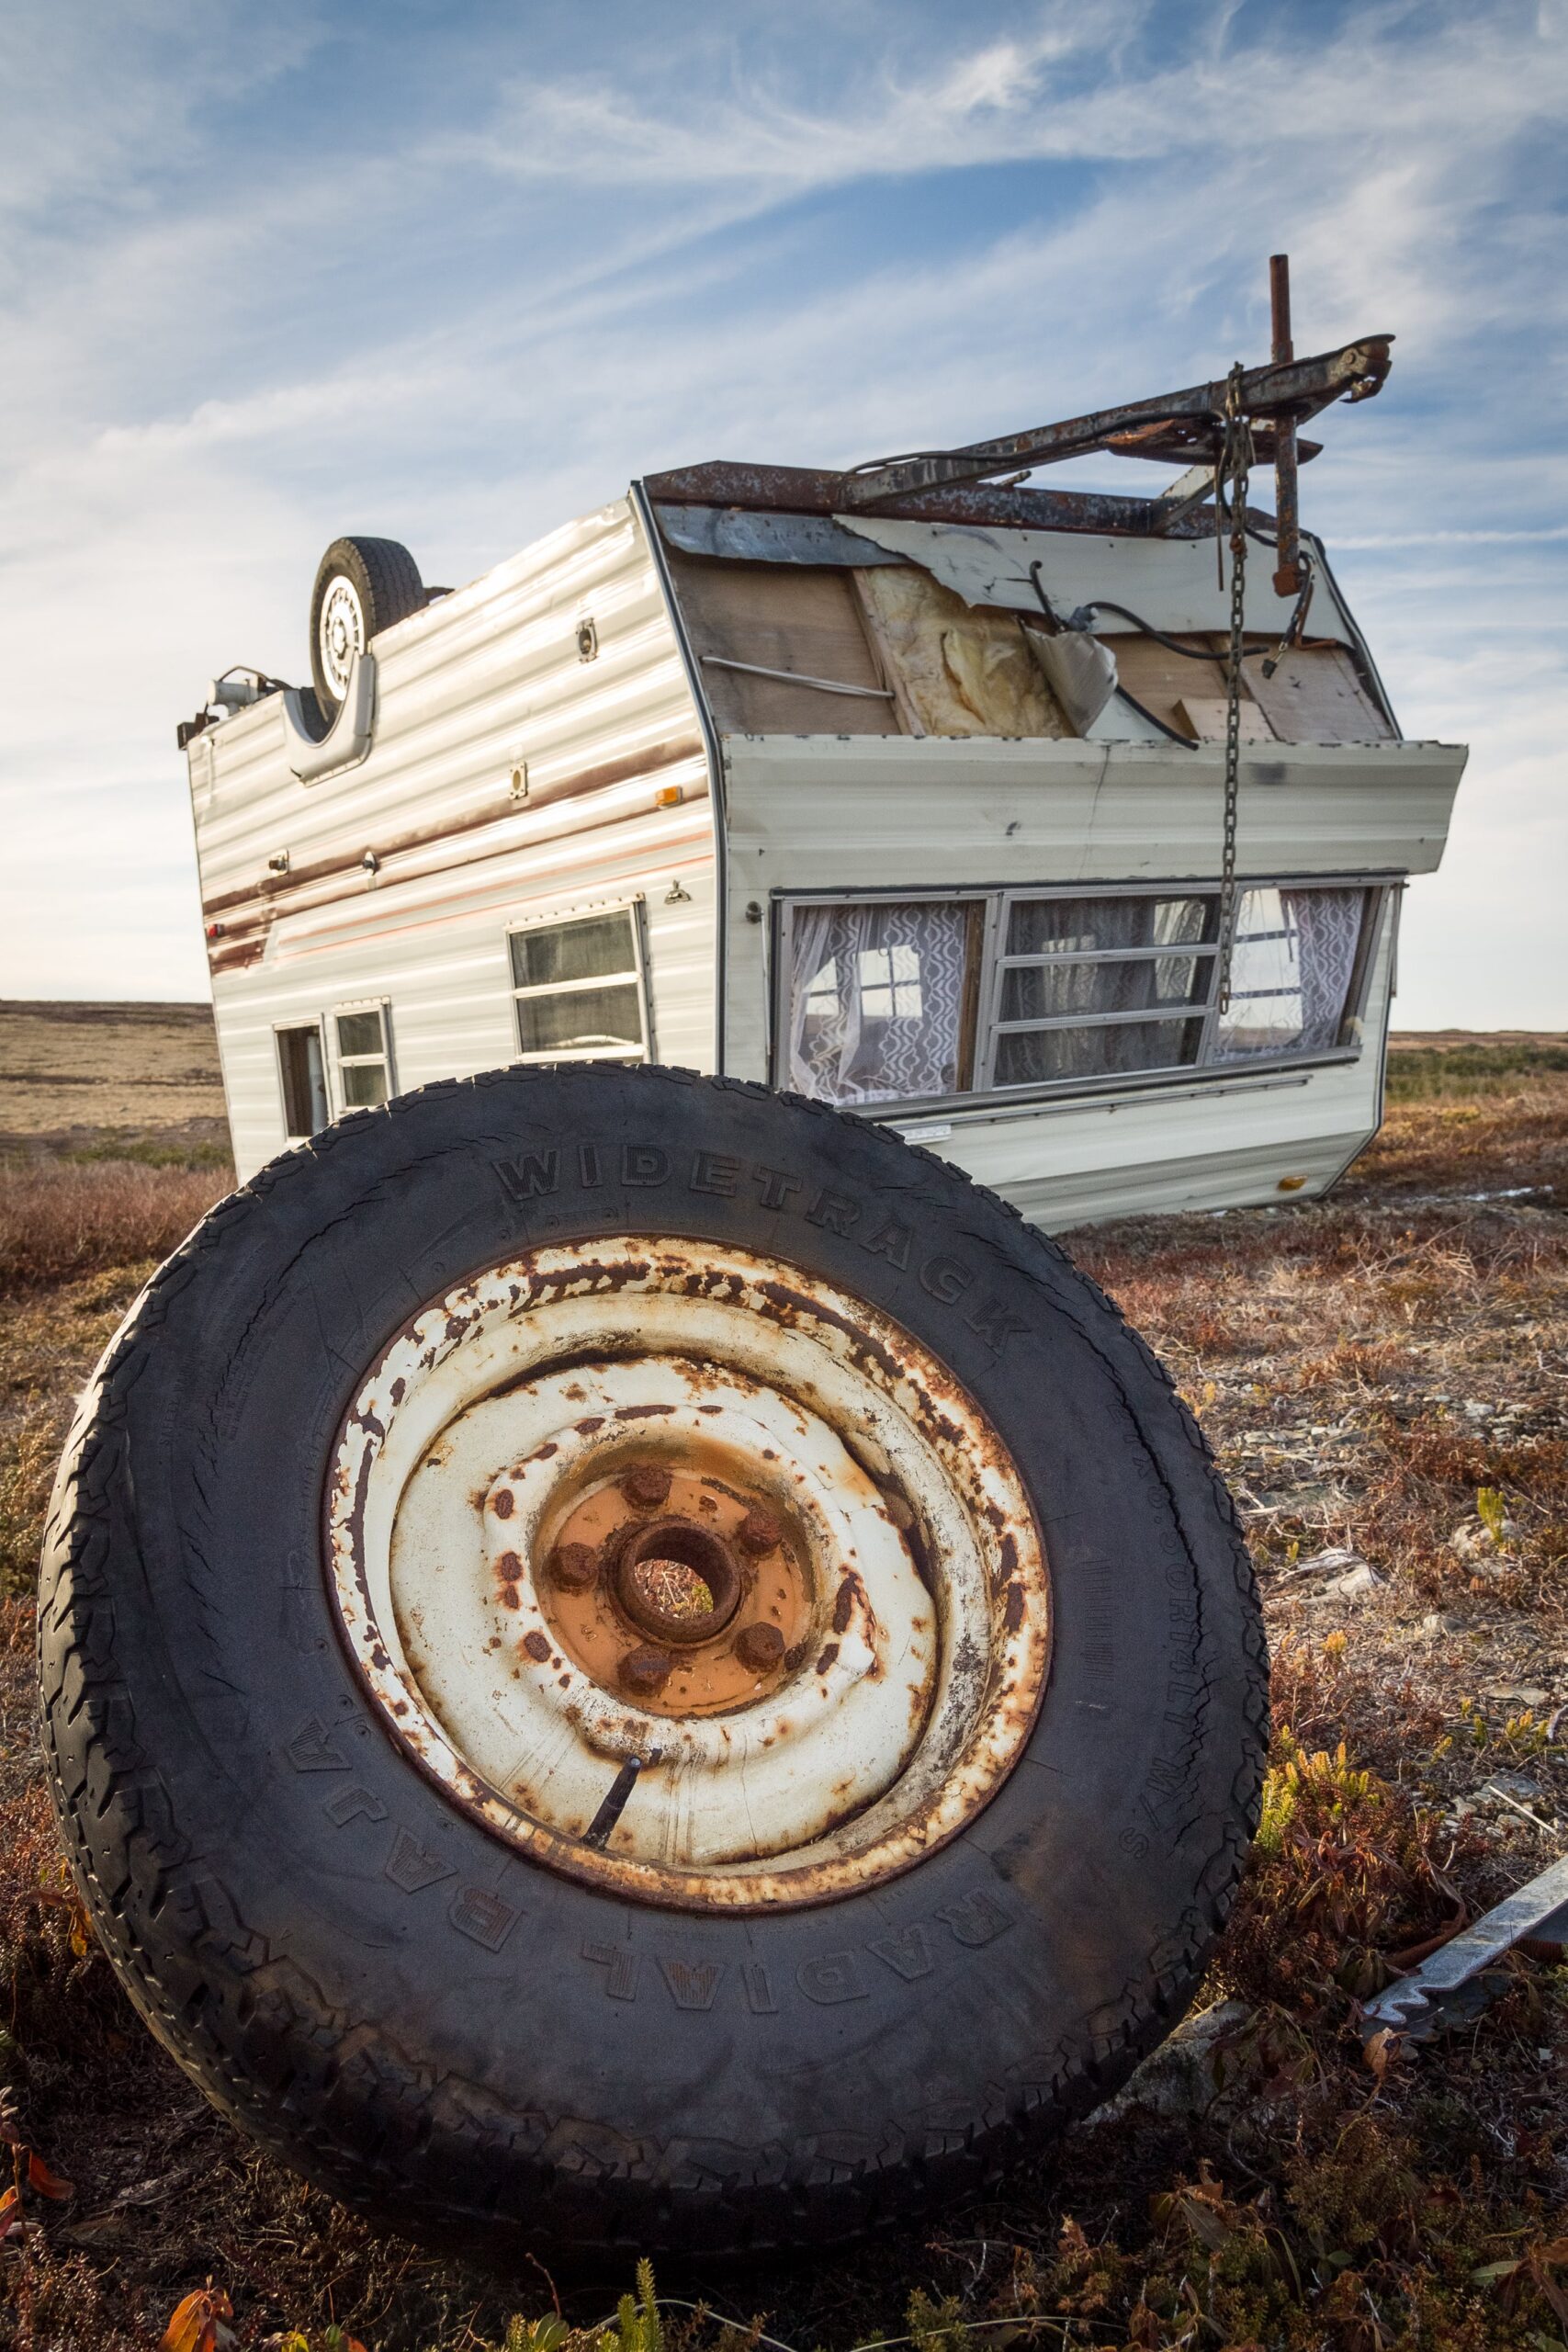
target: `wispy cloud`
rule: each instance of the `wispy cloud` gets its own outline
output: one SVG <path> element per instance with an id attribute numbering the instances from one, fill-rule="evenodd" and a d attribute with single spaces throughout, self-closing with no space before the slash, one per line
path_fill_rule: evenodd
<path id="1" fill-rule="evenodd" d="M 1395 374 L 1374 411 L 1324 419 L 1328 452 L 1303 483 L 1411 726 L 1476 740 L 1453 872 L 1410 896 L 1401 1018 L 1458 1018 L 1456 989 L 1501 989 L 1487 1018 L 1564 1019 L 1548 876 L 1562 842 L 1547 747 L 1561 739 L 1562 660 L 1539 621 L 1562 586 L 1561 355 L 1568 302 L 1555 254 L 1567 180 L 1568 20 L 1560 3 L 1359 6 L 1001 0 L 956 13 L 928 0 L 796 0 L 729 17 L 605 0 L 584 70 L 581 14 L 564 3 L 441 19 L 288 0 L 265 28 L 230 0 L 105 0 L 43 23 L 13 11 L 0 47 L 0 216 L 10 210 L 0 524 L 13 554 L 0 602 L 15 686 L 2 713 L 13 847 L 28 880 L 0 987 L 198 991 L 203 975 L 187 896 L 188 824 L 170 732 L 204 677 L 234 657 L 299 674 L 308 586 L 319 548 L 344 527 L 406 536 L 434 577 L 461 579 L 653 466 L 715 454 L 829 462 L 1005 428 L 1204 374 L 1264 344 L 1266 252 L 1292 251 L 1301 343 L 1322 347 L 1374 326 L 1397 331 Z M 1459 907 L 1496 913 L 1507 951 L 1476 979 L 1446 944 Z M 1529 848 L 1524 897 L 1507 843 Z"/>
<path id="2" fill-rule="evenodd" d="M 1375 132 L 1378 153 L 1446 140 L 1467 151 L 1561 121 L 1568 97 L 1568 60 L 1556 11 L 1503 6 L 1478 12 L 1392 5 L 1358 9 L 1336 26 L 1328 10 L 1281 12 L 1252 40 L 1240 38 L 1247 10 L 1192 8 L 1180 60 L 1154 69 L 1138 34 L 1172 22 L 1172 13 L 1118 0 L 1090 11 L 1072 0 L 1052 0 L 1031 32 L 951 52 L 911 76 L 891 62 L 852 85 L 852 98 L 811 107 L 772 77 L 744 78 L 726 92 L 671 74 L 652 100 L 608 78 L 514 79 L 502 89 L 491 122 L 446 149 L 514 177 L 575 184 L 688 187 L 716 181 L 795 192 L 874 177 L 899 177 L 1017 162 L 1141 163 L 1174 156 L 1284 155 L 1329 144 L 1337 153 Z"/>

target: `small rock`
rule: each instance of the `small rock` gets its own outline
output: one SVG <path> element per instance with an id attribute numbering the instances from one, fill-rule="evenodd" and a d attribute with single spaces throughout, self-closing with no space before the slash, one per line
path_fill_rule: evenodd
<path id="1" fill-rule="evenodd" d="M 1483 1783 L 1469 1792 L 1469 1802 L 1473 1805 L 1508 1802 L 1531 1803 L 1540 1801 L 1543 1792 L 1539 1783 L 1525 1775 L 1502 1770 L 1492 1775 Z"/>
<path id="2" fill-rule="evenodd" d="M 1471 1399 L 1463 1403 L 1462 1409 L 1467 1417 L 1474 1420 L 1483 1420 L 1492 1417 L 1495 1409 L 1492 1406 L 1482 1401 Z"/>
<path id="3" fill-rule="evenodd" d="M 1314 1605 L 1336 1600 L 1362 1601 L 1381 1588 L 1383 1581 L 1357 1552 L 1347 1547 L 1330 1547 L 1300 1564 L 1298 1573 L 1327 1574 L 1328 1580 L 1313 1599 Z"/>
<path id="4" fill-rule="evenodd" d="M 1222 2042 L 1238 2033 L 1252 2014 L 1246 2002 L 1229 1998 L 1183 2020 L 1168 2040 L 1139 2066 L 1118 2095 L 1095 2111 L 1089 2121 L 1106 2120 L 1136 2108 L 1168 2116 L 1197 2116 L 1212 2106 L 1224 2086 L 1220 2064 Z"/>
<path id="5" fill-rule="evenodd" d="M 1350 1547 L 1337 1546 L 1326 1548 L 1297 1563 L 1298 1573 L 1328 1575 L 1347 1572 L 1365 1565 L 1360 1555 Z"/>

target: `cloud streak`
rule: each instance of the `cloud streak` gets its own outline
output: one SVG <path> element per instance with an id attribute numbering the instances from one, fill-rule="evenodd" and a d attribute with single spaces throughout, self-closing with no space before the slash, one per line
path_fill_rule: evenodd
<path id="1" fill-rule="evenodd" d="M 320 548 L 344 528 L 406 537 L 433 577 L 460 580 L 656 466 L 715 454 L 829 464 L 1005 429 L 1204 375 L 1265 345 L 1267 251 L 1292 249 L 1301 348 L 1395 329 L 1395 374 L 1372 411 L 1329 416 L 1303 490 L 1411 729 L 1475 741 L 1451 872 L 1409 895 L 1401 1019 L 1459 1019 L 1465 989 L 1497 1020 L 1568 1020 L 1551 893 L 1563 840 L 1548 769 L 1562 728 L 1561 653 L 1540 619 L 1562 594 L 1563 435 L 1551 365 L 1568 325 L 1557 254 L 1568 41 L 1562 7 L 1173 6 L 997 6 L 955 15 L 922 0 L 753 8 L 737 35 L 699 9 L 645 17 L 610 0 L 583 72 L 576 13 L 549 0 L 523 17 L 481 7 L 433 32 L 364 6 L 286 8 L 257 61 L 253 21 L 223 0 L 145 0 L 138 12 L 73 16 L 53 59 L 41 33 L 11 30 L 30 164 L 0 175 L 13 231 L 4 322 L 12 365 L 0 494 L 0 623 L 17 685 L 0 709 L 1 807 L 26 882 L 0 982 L 9 993 L 198 993 L 205 982 L 187 887 L 190 834 L 171 729 L 211 671 L 238 657 L 299 675 L 308 586 Z M 1451 952 L 1456 922 L 1504 943 L 1472 968 Z M 1059 475 L 1132 487 L 1131 469 L 1102 459 Z"/>

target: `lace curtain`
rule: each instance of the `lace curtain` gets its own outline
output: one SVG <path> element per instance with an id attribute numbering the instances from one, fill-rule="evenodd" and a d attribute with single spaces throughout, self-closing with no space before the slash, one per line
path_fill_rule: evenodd
<path id="1" fill-rule="evenodd" d="M 1359 941 L 1365 894 L 1357 890 L 1300 890 L 1281 892 L 1287 921 L 1294 925 L 1299 938 L 1299 970 L 1303 1046 L 1314 1050 L 1331 1046 L 1338 1042 Z"/>
<path id="2" fill-rule="evenodd" d="M 1222 1058 L 1287 1049 L 1325 1050 L 1338 1043 L 1355 966 L 1366 898 L 1359 889 L 1301 888 L 1247 891 L 1241 903 L 1232 969 L 1232 1001 L 1221 1023 L 1217 1050 Z"/>
<path id="3" fill-rule="evenodd" d="M 863 904 L 796 908 L 794 914 L 789 1046 L 790 1085 L 807 1096 L 840 1104 L 941 1095 L 956 1091 L 968 923 L 967 910 L 955 904 Z"/>

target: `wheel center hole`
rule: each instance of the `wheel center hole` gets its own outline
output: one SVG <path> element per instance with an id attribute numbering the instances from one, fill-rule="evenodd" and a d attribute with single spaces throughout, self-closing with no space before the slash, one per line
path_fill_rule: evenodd
<path id="1" fill-rule="evenodd" d="M 669 1516 L 637 1529 L 621 1549 L 614 1577 L 618 1599 L 634 1623 L 665 1639 L 684 1643 L 706 1640 L 719 1632 L 732 1616 L 740 1597 L 741 1574 L 728 1544 L 713 1532 L 683 1518 Z"/>

